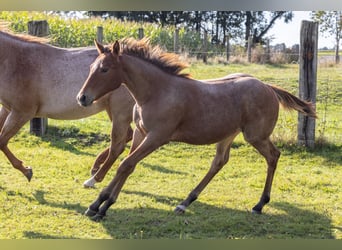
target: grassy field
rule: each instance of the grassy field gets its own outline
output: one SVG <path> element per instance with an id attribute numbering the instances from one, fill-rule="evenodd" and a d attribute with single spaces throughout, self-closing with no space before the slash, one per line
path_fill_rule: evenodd
<path id="1" fill-rule="evenodd" d="M 139 163 L 134 173 L 129 177 L 117 202 L 109 209 L 106 219 L 99 223 L 93 222 L 83 215 L 87 207 L 97 196 L 99 192 L 111 179 L 120 160 L 128 153 L 129 144 L 103 182 L 94 189 L 83 189 L 82 182 L 89 177 L 89 170 L 97 154 L 109 144 L 110 124 L 104 112 L 90 118 L 74 121 L 63 121 L 49 120 L 48 134 L 41 139 L 29 134 L 27 124 L 10 143 L 10 148 L 27 164 L 33 167 L 34 175 L 30 184 L 18 171 L 13 169 L 3 155 L 0 159 L 0 239 L 42 238 L 71 239 L 69 238 L 160 239 L 222 239 L 230 238 L 253 239 L 342 239 L 342 134 L 341 107 L 342 97 L 341 66 L 320 65 L 318 75 L 318 86 L 317 109 L 319 117 L 316 124 L 317 147 L 311 151 L 296 145 L 297 113 L 281 112 L 273 139 L 282 152 L 275 177 L 270 204 L 265 207 L 262 215 L 254 215 L 249 212 L 261 195 L 266 173 L 266 165 L 263 158 L 239 136 L 234 143 L 230 161 L 189 208 L 184 215 L 178 216 L 173 213 L 173 209 L 198 183 L 207 171 L 215 152 L 215 145 L 201 146 L 192 146 L 180 143 L 172 143 L 161 148 Z M 251 73 L 266 82 L 277 84 L 296 94 L 298 86 L 298 65 L 249 65 L 237 64 L 227 65 L 212 63 L 205 65 L 193 62 L 188 71 L 198 79 L 218 77 L 235 72 Z"/>

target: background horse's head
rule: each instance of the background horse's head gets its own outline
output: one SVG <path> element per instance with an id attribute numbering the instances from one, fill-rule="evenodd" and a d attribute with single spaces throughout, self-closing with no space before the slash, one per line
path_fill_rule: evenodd
<path id="1" fill-rule="evenodd" d="M 105 47 L 101 44 L 95 40 L 95 44 L 99 55 L 96 59 L 91 65 L 89 75 L 82 88 L 78 94 L 77 99 L 80 105 L 85 106 L 89 106 L 95 101 L 103 96 L 107 93 L 118 88 L 123 81 L 122 74 L 122 67 L 120 63 L 121 53 L 120 43 L 117 41 L 110 47 Z"/>

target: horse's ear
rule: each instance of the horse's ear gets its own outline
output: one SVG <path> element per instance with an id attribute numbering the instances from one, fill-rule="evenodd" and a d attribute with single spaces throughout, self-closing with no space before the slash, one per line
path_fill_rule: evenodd
<path id="1" fill-rule="evenodd" d="M 112 51 L 113 55 L 120 55 L 120 44 L 118 40 L 115 40 L 117 41 L 113 44 Z"/>
<path id="2" fill-rule="evenodd" d="M 95 39 L 94 42 L 98 52 L 100 54 L 104 53 L 105 49 L 103 45 L 101 44 Z"/>

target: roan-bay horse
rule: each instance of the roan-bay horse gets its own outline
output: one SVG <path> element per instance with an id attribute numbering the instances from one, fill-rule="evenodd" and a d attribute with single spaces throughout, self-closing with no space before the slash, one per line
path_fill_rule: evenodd
<path id="1" fill-rule="evenodd" d="M 95 42 L 100 56 L 91 64 L 89 76 L 77 96 L 78 102 L 83 106 L 89 106 L 108 92 L 115 90 L 123 83 L 130 91 L 136 102 L 133 113 L 133 119 L 137 125 L 133 135 L 133 140 L 129 155 L 120 163 L 115 176 L 108 186 L 103 189 L 96 200 L 90 205 L 85 214 L 95 220 L 100 220 L 105 216 L 108 209 L 116 200 L 127 178 L 134 170 L 137 163 L 142 159 L 162 145 L 172 141 L 178 141 L 197 145 L 216 143 L 216 154 L 206 175 L 185 200 L 176 207 L 175 213 L 183 213 L 192 202 L 197 199 L 201 192 L 224 165 L 228 162 L 231 145 L 235 137 L 242 131 L 245 140 L 258 150 L 261 155 L 265 157 L 268 166 L 266 182 L 259 202 L 253 207 L 252 212 L 261 214 L 263 206 L 269 202 L 272 182 L 280 152 L 269 139 L 278 119 L 279 103 L 286 108 L 296 110 L 309 116 L 316 117 L 314 109 L 311 103 L 299 99 L 285 90 L 275 86 L 268 85 L 247 74 L 232 74 L 220 79 L 207 80 L 207 82 L 195 80 L 180 72 L 187 66 L 179 60 L 177 55 L 165 52 L 157 46 L 151 46 L 146 38 L 139 41 L 129 38 L 116 42 L 111 46 L 107 47 Z"/>
<path id="2" fill-rule="evenodd" d="M 21 161 L 8 149 L 8 142 L 26 122 L 35 117 L 47 117 L 55 119 L 78 119 L 90 116 L 106 109 L 112 122 L 111 141 L 110 147 L 99 154 L 92 168 L 93 177 L 83 185 L 92 187 L 96 181 L 101 181 L 116 159 L 124 149 L 127 138 L 133 135 L 130 126 L 132 119 L 132 111 L 135 102 L 125 87 L 121 87 L 116 91 L 107 94 L 98 100 L 92 107 L 87 109 L 79 106 L 75 98 L 89 72 L 89 65 L 96 59 L 97 53 L 95 48 L 62 49 L 46 44 L 45 39 L 24 35 L 16 35 L 6 32 L 0 31 L 0 101 L 2 105 L 0 113 L 0 148 L 14 167 L 22 172 L 30 182 L 33 173 L 31 167 L 25 167 Z"/>

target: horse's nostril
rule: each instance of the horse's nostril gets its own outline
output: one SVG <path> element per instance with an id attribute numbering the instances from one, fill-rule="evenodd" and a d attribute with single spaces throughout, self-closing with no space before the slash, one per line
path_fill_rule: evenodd
<path id="1" fill-rule="evenodd" d="M 81 95 L 79 98 L 79 101 L 82 103 L 84 103 L 86 99 L 86 96 L 85 95 Z"/>
<path id="2" fill-rule="evenodd" d="M 78 97 L 77 98 L 80 105 L 85 106 L 87 105 L 86 101 L 87 99 L 86 95 L 82 94 L 83 95 L 78 95 Z"/>

